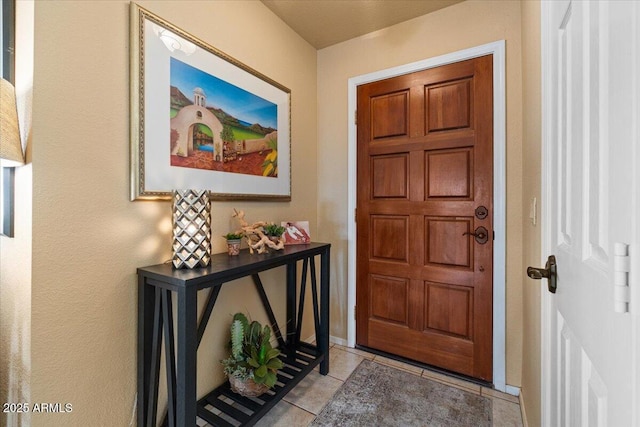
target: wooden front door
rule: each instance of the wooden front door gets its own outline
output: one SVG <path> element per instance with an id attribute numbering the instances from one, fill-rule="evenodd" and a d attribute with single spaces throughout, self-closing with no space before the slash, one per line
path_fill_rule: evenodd
<path id="1" fill-rule="evenodd" d="M 356 343 L 362 345 L 488 381 L 492 381 L 493 145 L 493 89 L 492 56 L 490 55 L 358 86 L 357 95 L 357 228 Z"/>

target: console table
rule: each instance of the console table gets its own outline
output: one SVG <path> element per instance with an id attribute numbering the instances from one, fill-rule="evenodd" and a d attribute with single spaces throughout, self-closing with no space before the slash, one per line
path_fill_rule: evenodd
<path id="1" fill-rule="evenodd" d="M 330 244 L 312 243 L 304 245 L 285 246 L 284 250 L 265 254 L 250 254 L 244 249 L 238 257 L 225 254 L 212 255 L 210 267 L 190 270 L 175 270 L 169 263 L 137 268 L 138 285 L 137 425 L 141 427 L 156 427 L 161 351 L 163 345 L 165 350 L 168 403 L 167 414 L 163 424 L 170 426 L 191 427 L 196 426 L 196 415 L 214 426 L 231 426 L 230 418 L 243 425 L 253 425 L 291 389 L 319 364 L 321 374 L 326 375 L 329 369 L 329 273 Z M 248 399 L 231 392 L 228 381 L 198 401 L 196 397 L 197 351 L 222 285 L 233 280 L 250 276 L 267 313 L 285 365 L 278 373 L 278 385 L 258 399 Z M 259 272 L 286 265 L 286 333 L 284 337 L 278 324 L 260 279 Z M 317 346 L 300 341 L 300 337 L 308 270 L 310 270 L 311 293 Z M 208 299 L 199 320 L 197 318 L 197 292 L 208 289 Z M 315 257 L 320 256 L 319 303 Z M 297 267 L 300 262 L 302 266 L 299 298 L 297 294 Z M 177 323 L 174 331 L 172 299 L 175 292 Z"/>

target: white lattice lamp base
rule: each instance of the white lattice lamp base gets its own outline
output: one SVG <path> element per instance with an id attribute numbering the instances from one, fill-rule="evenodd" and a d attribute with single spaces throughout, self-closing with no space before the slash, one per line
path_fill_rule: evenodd
<path id="1" fill-rule="evenodd" d="M 173 195 L 172 209 L 173 215 L 173 256 L 172 261 L 174 268 L 190 268 L 206 267 L 210 264 L 211 252 L 211 229 L 210 202 L 207 190 L 174 190 Z"/>

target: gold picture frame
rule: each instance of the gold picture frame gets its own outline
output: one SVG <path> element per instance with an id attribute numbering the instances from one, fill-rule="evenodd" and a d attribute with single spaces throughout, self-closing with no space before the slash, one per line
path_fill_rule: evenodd
<path id="1" fill-rule="evenodd" d="M 254 200 L 291 201 L 291 90 L 136 4 L 131 2 L 131 59 L 130 63 L 131 129 L 131 200 L 170 200 L 172 190 L 188 188 L 209 190 L 211 200 Z"/>

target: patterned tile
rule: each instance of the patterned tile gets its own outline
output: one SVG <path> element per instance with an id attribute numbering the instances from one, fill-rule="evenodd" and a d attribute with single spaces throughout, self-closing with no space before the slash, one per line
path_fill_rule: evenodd
<path id="1" fill-rule="evenodd" d="M 493 414 L 493 423 L 495 426 L 506 427 L 522 427 L 523 425 L 522 416 L 519 404 L 506 401 L 500 398 L 492 398 Z"/>
<path id="2" fill-rule="evenodd" d="M 364 358 L 369 360 L 373 360 L 375 358 L 375 354 L 370 353 L 359 349 L 353 348 L 348 347 L 336 344 L 335 344 L 334 348 L 358 355 Z"/>
<path id="3" fill-rule="evenodd" d="M 356 354 L 345 351 L 338 348 L 331 348 L 329 355 L 329 371 L 328 375 L 337 379 L 344 381 L 347 379 L 364 358 Z"/>
<path id="4" fill-rule="evenodd" d="M 285 401 L 280 401 L 262 418 L 255 425 L 258 427 L 300 427 L 307 426 L 314 420 L 315 415 L 304 410 Z"/>
<path id="5" fill-rule="evenodd" d="M 317 415 L 320 411 L 333 396 L 333 395 L 342 384 L 344 382 L 332 377 L 322 375 L 315 371 L 312 371 L 293 389 L 282 399 L 313 414 Z"/>

